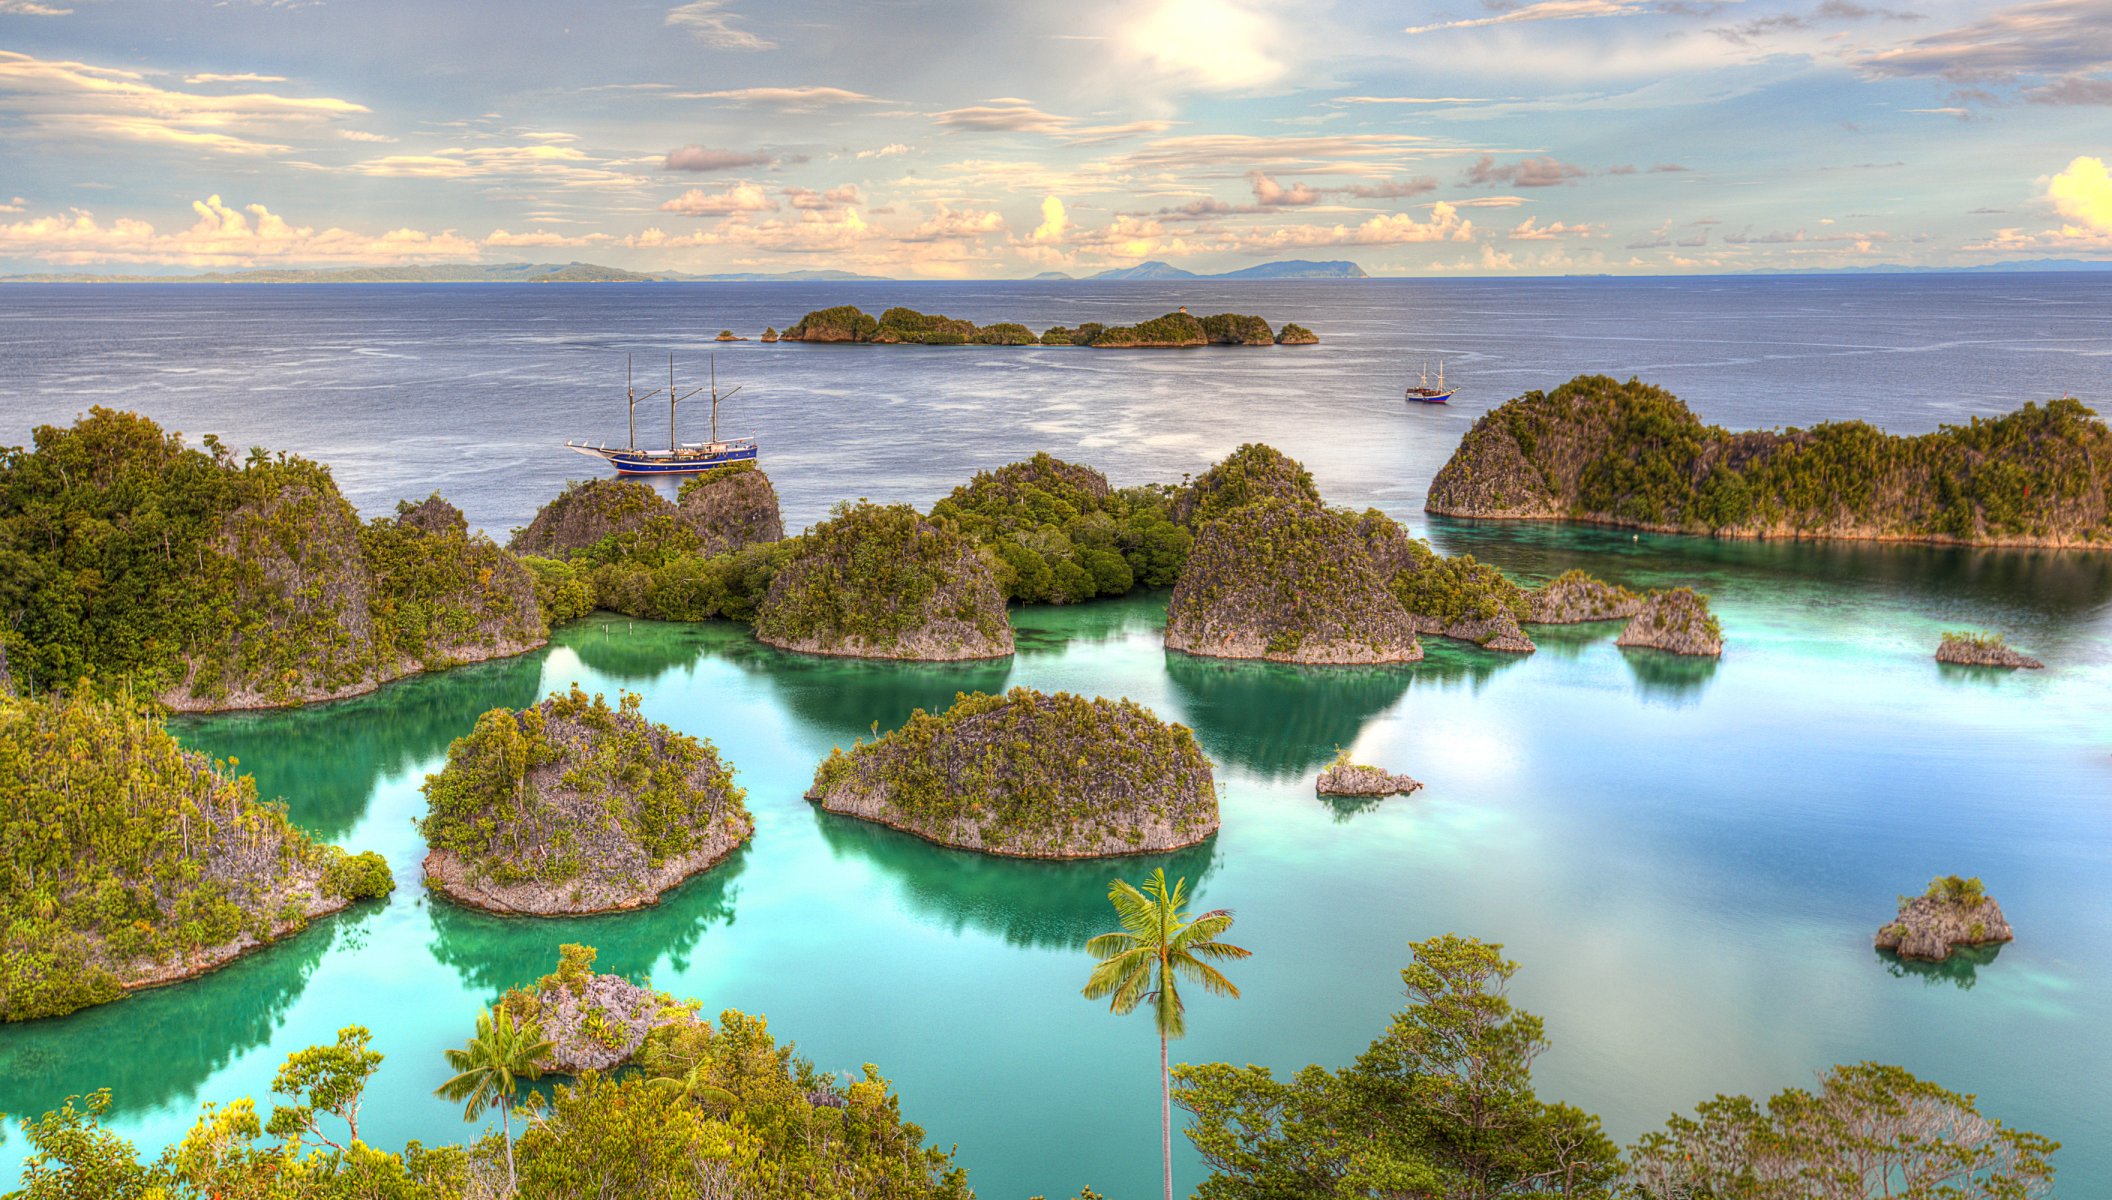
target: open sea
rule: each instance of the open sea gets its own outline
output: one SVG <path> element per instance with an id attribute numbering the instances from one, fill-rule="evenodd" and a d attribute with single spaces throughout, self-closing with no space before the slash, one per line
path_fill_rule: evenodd
<path id="1" fill-rule="evenodd" d="M 852 497 L 927 506 L 975 472 L 1044 451 L 1101 468 L 1116 485 L 1180 480 L 1246 441 L 1267 441 L 1308 464 L 1331 503 L 1384 508 L 1448 553 L 1469 551 L 1532 584 L 1575 565 L 1633 587 L 1691 584 L 1713 596 L 1729 648 L 1714 664 L 1615 648 L 1616 625 L 1533 630 L 1540 652 L 1520 659 L 1435 639 L 1412 667 L 1307 669 L 1186 658 L 1160 646 L 1166 594 L 1014 612 L 1020 651 L 1011 662 L 942 667 L 813 659 L 762 647 L 736 624 L 660 625 L 601 614 L 562 629 L 541 652 L 388 685 L 370 697 L 296 711 L 183 720 L 181 739 L 240 764 L 317 835 L 388 856 L 398 892 L 207 977 L 57 1020 L 0 1027 L 0 1111 L 34 1114 L 100 1085 L 115 1090 L 114 1126 L 153 1150 L 182 1135 L 203 1101 L 266 1095 L 282 1058 L 357 1021 L 386 1056 L 362 1119 L 374 1145 L 465 1137 L 459 1109 L 431 1096 L 479 1006 L 550 969 L 561 941 L 597 945 L 603 965 L 718 1009 L 759 1012 L 826 1070 L 876 1063 L 982 1197 L 1145 1196 L 1157 1188 L 1156 1048 L 1149 1023 L 1082 1000 L 1086 938 L 1110 926 L 1106 881 L 1164 865 L 1237 916 L 1240 1000 L 1196 998 L 1176 1060 L 1342 1065 L 1400 1008 L 1407 942 L 1450 931 L 1501 942 L 1521 965 L 1511 998 L 1547 1020 L 1539 1091 L 1598 1113 L 1622 1144 L 1709 1096 L 1808 1085 L 1831 1063 L 1878 1059 L 1979 1097 L 1983 1112 L 2060 1140 L 2058 1196 L 2112 1196 L 2112 553 L 1727 542 L 1550 525 L 1433 521 L 1420 511 L 1428 483 L 1477 414 L 1586 372 L 1642 376 L 1731 428 L 1859 419 L 1906 434 L 2067 394 L 2112 406 L 2112 274 L 1224 284 L 0 285 L 0 446 L 97 405 L 138 410 L 174 429 L 322 460 L 366 516 L 438 490 L 501 541 L 566 484 L 603 468 L 562 448 L 566 438 L 623 441 L 626 355 L 646 388 L 719 374 L 722 434 L 755 433 L 793 529 Z M 500 920 L 429 899 L 418 885 L 420 783 L 484 709 L 524 706 L 567 683 L 643 693 L 646 715 L 714 741 L 735 766 L 758 825 L 751 846 L 649 911 L 569 921 Z M 828 749 L 969 690 L 1014 686 L 1130 697 L 1195 728 L 1223 787 L 1223 831 L 1171 858 L 1073 864 L 992 861 L 814 810 L 800 795 Z M 1120 352 L 1057 348 L 712 345 L 722 327 L 750 336 L 838 302 L 1043 326 L 1234 310 L 1314 328 L 1320 346 Z M 1945 872 L 1982 875 L 2019 934 L 2013 945 L 1925 969 L 1880 958 L 1869 943 L 1900 895 Z M 1338 747 L 1426 782 L 1414 797 L 1348 807 L 1315 799 L 1311 779 Z M 1942 629 L 1998 629 L 2049 669 L 2008 675 L 1940 668 L 1931 657 Z M 1426 360 L 1462 389 L 1451 407 L 1405 406 L 1399 394 Z M 666 407 L 639 405 L 640 443 L 666 437 Z M 681 410 L 683 440 L 705 435 L 708 404 Z M 1203 1174 L 1178 1138 L 1180 1186 Z"/>

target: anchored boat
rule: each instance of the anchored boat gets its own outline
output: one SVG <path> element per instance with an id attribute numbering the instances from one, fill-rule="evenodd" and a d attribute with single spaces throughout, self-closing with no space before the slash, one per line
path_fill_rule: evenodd
<path id="1" fill-rule="evenodd" d="M 670 408 L 669 446 L 664 450 L 649 450 L 636 447 L 635 404 L 660 394 L 660 388 L 641 396 L 635 392 L 628 355 L 626 363 L 626 396 L 630 412 L 629 445 L 618 448 L 567 440 L 566 447 L 579 453 L 601 459 L 614 467 L 619 475 L 692 474 L 757 460 L 757 442 L 754 436 L 720 439 L 718 435 L 718 405 L 742 389 L 738 386 L 722 396 L 716 389 L 714 359 L 709 387 L 712 406 L 710 441 L 684 444 L 677 440 L 676 420 L 679 403 L 707 389 L 699 387 L 677 395 L 672 354 L 669 363 L 669 383 L 666 389 Z"/>
<path id="2" fill-rule="evenodd" d="M 1434 404 L 1445 404 L 1456 393 L 1457 389 L 1447 387 L 1444 378 L 1444 365 L 1441 359 L 1436 386 L 1432 388 L 1428 375 L 1427 360 L 1424 364 L 1418 385 L 1405 388 L 1405 394 L 1407 401 Z"/>

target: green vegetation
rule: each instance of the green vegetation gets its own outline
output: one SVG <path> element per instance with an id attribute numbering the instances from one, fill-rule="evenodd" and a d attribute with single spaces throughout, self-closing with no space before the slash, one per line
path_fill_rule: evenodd
<path id="1" fill-rule="evenodd" d="M 1074 603 L 1098 596 L 1127 594 L 1135 586 L 1164 587 L 1174 583 L 1193 543 L 1190 532 L 1170 519 L 1169 489 L 1146 487 L 1114 491 L 1099 472 L 1043 454 L 976 476 L 933 506 L 931 520 L 951 525 L 984 549 L 1004 598 L 1025 603 Z"/>
<path id="2" fill-rule="evenodd" d="M 357 1137 L 356 1117 L 365 1086 L 382 1065 L 359 1026 L 342 1031 L 336 1044 L 293 1054 L 277 1081 L 293 1104 L 275 1107 L 267 1126 L 248 1097 L 206 1107 L 189 1135 L 150 1161 L 142 1161 L 134 1144 L 102 1127 L 112 1096 L 99 1091 L 21 1125 L 29 1144 L 18 1200 L 500 1200 L 575 1200 L 579 1197 L 741 1197 L 756 1200 L 971 1200 L 964 1171 L 901 1114 L 899 1098 L 873 1065 L 842 1075 L 824 1072 L 772 1037 L 764 1019 L 728 1009 L 710 1024 L 690 1001 L 654 1030 L 634 1067 L 617 1076 L 591 1073 L 544 1096 L 519 1086 L 535 1076 L 537 1032 L 497 1011 L 480 1012 L 474 1039 L 446 1056 L 456 1074 L 440 1090 L 478 1116 L 496 1108 L 502 1128 L 465 1145 L 408 1144 L 400 1155 L 374 1150 Z M 516 1142 L 510 1131 L 518 1107 L 533 1117 Z M 348 1126 L 343 1134 L 324 1133 L 325 1117 Z"/>
<path id="3" fill-rule="evenodd" d="M 1918 436 L 1894 437 L 1863 422 L 1826 423 L 1807 429 L 1736 433 L 1705 424 L 1669 392 L 1634 381 L 1584 375 L 1548 393 L 1530 392 L 1484 415 L 1431 484 L 1431 511 L 1586 520 L 1697 533 L 1770 536 L 1867 537 L 1976 542 L 2112 543 L 2112 431 L 2078 400 L 2062 399 Z"/>
<path id="4" fill-rule="evenodd" d="M 1981 877 L 1967 878 L 1952 874 L 1934 878 L 1925 894 L 1930 899 L 1955 907 L 1975 907 L 1987 900 L 1987 892 Z"/>
<path id="5" fill-rule="evenodd" d="M 1149 1000 L 1160 1040 L 1164 1200 L 1173 1200 L 1171 1106 L 1171 1079 L 1168 1063 L 1168 1043 L 1185 1035 L 1185 1007 L 1179 993 L 1179 982 L 1186 978 L 1210 993 L 1238 998 L 1239 989 L 1212 964 L 1249 958 L 1251 951 L 1219 940 L 1234 924 L 1230 910 L 1212 910 L 1191 919 L 1186 915 L 1185 877 L 1168 886 L 1163 869 L 1156 869 L 1141 890 L 1119 879 L 1112 882 L 1108 896 L 1124 929 L 1094 937 L 1085 948 L 1099 960 L 1082 992 L 1087 999 L 1108 998 L 1112 1012 L 1125 1016 Z"/>
<path id="6" fill-rule="evenodd" d="M 1177 492 L 1174 504 L 1175 518 L 1193 530 L 1238 508 L 1265 499 L 1322 504 L 1322 497 L 1311 475 L 1301 464 L 1266 444 L 1246 443 Z"/>
<path id="7" fill-rule="evenodd" d="M 423 784 L 430 811 L 417 824 L 432 849 L 458 857 L 477 881 L 502 886 L 520 883 L 559 885 L 588 880 L 622 889 L 635 887 L 670 860 L 740 842 L 752 828 L 743 795 L 712 745 L 642 718 L 636 693 L 623 693 L 616 708 L 574 686 L 518 713 L 502 708 L 483 713 L 470 733 L 452 742 L 444 768 Z"/>
<path id="8" fill-rule="evenodd" d="M 1250 345 L 1270 345 L 1275 341 L 1274 334 L 1265 320 L 1257 316 L 1229 313 L 1223 313 L 1202 318 L 1201 323 L 1207 338 L 1213 344 Z"/>
<path id="9" fill-rule="evenodd" d="M 71 427 L 38 427 L 32 447 L 0 450 L 0 642 L 15 676 L 42 690 L 86 678 L 189 709 L 282 704 L 358 690 L 407 672 L 526 649 L 546 636 L 528 573 L 489 540 L 470 536 L 449 505 L 406 506 L 401 519 L 360 523 L 323 466 L 255 449 L 242 461 L 211 436 L 199 451 L 144 417 L 97 407 Z"/>
<path id="10" fill-rule="evenodd" d="M 1492 565 L 1479 562 L 1470 553 L 1444 558 L 1428 548 L 1427 544 L 1416 539 L 1418 568 L 1396 572 L 1389 583 L 1390 589 L 1407 611 L 1445 627 L 1467 622 L 1499 621 L 1507 617 L 1514 622 L 1524 622 L 1530 615 L 1527 594 Z"/>
<path id="11" fill-rule="evenodd" d="M 1275 341 L 1318 340 L 1298 325 L 1285 325 L 1285 338 L 1273 337 L 1264 318 L 1225 312 L 1201 320 L 1181 310 L 1126 326 L 1088 322 L 1075 327 L 1053 326 L 1037 337 L 1029 327 L 1008 321 L 980 327 L 972 321 L 900 307 L 887 308 L 877 319 L 852 306 L 841 306 L 809 312 L 783 332 L 782 339 L 795 341 L 938 345 L 1065 345 L 1113 348 L 1138 347 L 1184 347 L 1211 344 L 1268 345 Z M 1288 337 L 1296 330 L 1303 338 Z"/>
<path id="12" fill-rule="evenodd" d="M 1984 652 L 2008 649 L 2005 635 L 1998 633 L 1975 631 L 1944 631 L 1941 636 L 1942 647 L 1957 649 L 1969 649 Z"/>
<path id="13" fill-rule="evenodd" d="M 1199 841 L 1217 827 L 1217 801 L 1209 763 L 1186 726 L 1164 722 L 1135 702 L 1016 688 L 1004 695 L 962 694 L 943 714 L 917 709 L 901 727 L 872 742 L 836 749 L 820 765 L 808 795 L 826 808 L 895 826 L 943 844 L 1014 856 L 1062 858 L 1165 850 Z"/>
<path id="14" fill-rule="evenodd" d="M 1620 1155 L 1593 1116 L 1566 1104 L 1543 1102 L 1532 1089 L 1531 1063 L 1548 1048 L 1540 1018 L 1513 1009 L 1505 993 L 1516 964 L 1501 958 L 1501 947 L 1449 934 L 1412 945 L 1413 961 L 1401 974 L 1410 1003 L 1351 1065 L 1334 1070 L 1312 1065 L 1283 1081 L 1263 1066 L 1183 1065 L 1174 1070 L 1175 1099 L 1196 1118 L 1188 1134 L 1212 1173 L 1196 1192 L 1200 1200 L 1262 1200 L 1280 1196 L 1612 1197 Z"/>
<path id="15" fill-rule="evenodd" d="M 1294 323 L 1286 323 L 1276 336 L 1276 343 L 1282 345 L 1304 345 L 1317 344 L 1319 340 L 1316 334 L 1304 326 Z"/>
<path id="16" fill-rule="evenodd" d="M 755 615 L 756 636 L 771 644 L 808 651 L 883 657 L 952 658 L 990 657 L 1011 653 L 1011 629 L 993 576 L 973 545 L 951 526 L 925 520 L 908 506 L 837 505 L 830 518 L 799 538 L 773 577 Z"/>
<path id="17" fill-rule="evenodd" d="M 381 857 L 314 843 L 287 821 L 283 807 L 259 802 L 252 778 L 179 747 L 156 720 L 126 706 L 78 694 L 29 700 L 0 694 L 0 837 L 8 848 L 0 878 L 0 1021 L 55 1016 L 118 998 L 127 987 L 202 972 L 248 949 L 298 931 L 314 917 L 389 891 L 392 884 Z"/>

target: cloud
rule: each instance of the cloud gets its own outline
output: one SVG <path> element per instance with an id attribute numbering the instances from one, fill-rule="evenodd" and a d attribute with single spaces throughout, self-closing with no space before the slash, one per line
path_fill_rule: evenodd
<path id="1" fill-rule="evenodd" d="M 1624 16 L 1650 11 L 1648 5 L 1631 0 L 1541 0 L 1537 3 L 1514 8 L 1486 17 L 1457 20 L 1406 28 L 1402 31 L 1410 36 L 1449 30 L 1475 28 L 1517 23 Z"/>
<path id="2" fill-rule="evenodd" d="M 803 187 L 787 187 L 782 193 L 793 208 L 799 210 L 831 211 L 845 207 L 864 204 L 860 189 L 855 184 L 844 184 L 822 192 Z"/>
<path id="3" fill-rule="evenodd" d="M 1285 77 L 1290 69 L 1281 52 L 1291 39 L 1262 5 L 1235 0 L 1147 0 L 1124 11 L 1119 21 L 1117 53 L 1131 64 L 1176 87 L 1215 92 L 1248 92 L 1274 85 Z"/>
<path id="4" fill-rule="evenodd" d="M 1099 144 L 1139 135 L 1162 132 L 1174 124 L 1166 120 L 1140 120 L 1116 124 L 1088 125 L 1070 117 L 1042 111 L 1028 101 L 1015 98 L 1003 98 L 984 105 L 959 108 L 932 114 L 934 123 L 957 133 L 969 132 L 1029 133 L 1055 137 L 1073 144 Z"/>
<path id="5" fill-rule="evenodd" d="M 1440 201 L 1432 206 L 1429 219 L 1420 221 L 1409 213 L 1379 214 L 1357 225 L 1292 225 L 1234 234 L 1233 242 L 1243 251 L 1265 251 L 1304 247 L 1382 245 L 1474 241 L 1472 222 L 1460 215 L 1455 205 Z"/>
<path id="6" fill-rule="evenodd" d="M 2064 170 L 2047 181 L 2047 195 L 2060 215 L 2075 225 L 2064 228 L 2064 232 L 2072 235 L 2078 232 L 2077 226 L 2099 234 L 2112 234 L 2112 177 L 2103 158 L 2079 155 Z"/>
<path id="7" fill-rule="evenodd" d="M 2079 76 L 2070 76 L 2023 92 L 2023 98 L 2032 103 L 2057 106 L 2112 106 L 2112 80 Z"/>
<path id="8" fill-rule="evenodd" d="M 160 234 L 150 222 L 122 217 L 105 226 L 86 210 L 0 225 L 0 257 L 33 257 L 49 263 L 72 265 L 121 262 L 202 267 L 244 267 L 266 262 L 288 265 L 315 264 L 394 264 L 476 258 L 478 243 L 449 231 L 437 233 L 401 228 L 377 235 L 293 225 L 258 203 L 235 209 L 215 195 L 191 204 L 197 222 L 183 231 Z"/>
<path id="9" fill-rule="evenodd" d="M 664 20 L 667 26 L 684 29 L 699 40 L 717 49 L 748 51 L 772 50 L 776 44 L 737 26 L 736 22 L 742 19 L 738 14 L 728 10 L 728 0 L 691 0 L 668 11 Z"/>
<path id="10" fill-rule="evenodd" d="M 287 131 L 370 112 L 363 104 L 327 97 L 286 97 L 264 92 L 210 95 L 158 87 L 141 72 L 65 60 L 48 60 L 17 52 L 0 51 L 0 113 L 13 113 L 32 131 L 71 141 L 86 138 L 141 142 L 226 154 L 252 156 L 285 154 L 293 147 L 271 138 L 283 137 Z"/>
<path id="11" fill-rule="evenodd" d="M 27 203 L 23 197 L 16 196 L 0 205 L 0 213 L 14 214 L 26 211 Z"/>
<path id="12" fill-rule="evenodd" d="M 2012 83 L 2021 78 L 2069 75 L 2100 69 L 2112 62 L 2112 3 L 2107 0 L 2038 0 L 1997 10 L 1978 19 L 1857 60 L 1866 73 L 1879 76 L 1933 76 L 1960 83 L 1977 82 Z"/>
<path id="13" fill-rule="evenodd" d="M 1426 150 L 1429 139 L 1415 134 L 1352 134 L 1309 136 L 1268 136 L 1241 134 L 1201 134 L 1158 139 L 1115 160 L 1117 170 L 1173 170 L 1208 166 L 1243 165 L 1251 169 L 1297 170 L 1318 167 L 1340 168 L 1344 160 L 1388 159 Z"/>
<path id="14" fill-rule="evenodd" d="M 539 180 L 565 187 L 637 189 L 649 182 L 645 177 L 614 169 L 574 147 L 544 143 L 524 146 L 447 147 L 420 154 L 389 155 L 352 164 L 347 170 L 376 177 L 469 180 L 512 178 Z"/>
<path id="15" fill-rule="evenodd" d="M 668 152 L 662 164 L 665 170 L 696 172 L 712 172 L 767 165 L 772 161 L 770 154 L 709 148 L 695 144 L 688 144 Z"/>
<path id="16" fill-rule="evenodd" d="M 603 233 L 567 235 L 546 231 L 537 231 L 515 234 L 499 228 L 483 240 L 483 246 L 501 248 L 530 248 L 585 247 L 598 245 L 613 240 L 611 235 Z"/>
<path id="17" fill-rule="evenodd" d="M 1483 98 L 1451 97 L 1394 97 L 1357 95 L 1338 97 L 1331 103 L 1340 104 L 1373 105 L 1395 105 L 1477 104 L 1490 102 Z"/>
<path id="18" fill-rule="evenodd" d="M 1464 182 L 1470 185 L 1488 185 L 1499 184 L 1516 187 L 1546 187 L 1567 183 L 1586 174 L 1582 168 L 1547 155 L 1526 158 L 1510 164 L 1498 164 L 1493 156 L 1483 154 L 1465 173 Z"/>
<path id="19" fill-rule="evenodd" d="M 855 157 L 861 159 L 888 157 L 911 153 L 911 147 L 901 143 L 891 143 L 882 147 L 857 151 Z"/>
<path id="20" fill-rule="evenodd" d="M 1418 176 L 1400 180 L 1387 180 L 1372 184 L 1351 184 L 1336 190 L 1345 195 L 1361 198 L 1409 198 L 1435 191 L 1439 185 L 1434 177 Z"/>
<path id="21" fill-rule="evenodd" d="M 1508 237 L 1512 240 L 1553 240 L 1565 237 L 1590 237 L 1595 235 L 1595 228 L 1588 224 L 1572 224 L 1556 221 L 1547 225 L 1538 225 L 1536 217 L 1529 217 L 1510 230 Z"/>
<path id="22" fill-rule="evenodd" d="M 1041 205 L 1042 221 L 1029 236 L 1029 241 L 1038 244 L 1049 244 L 1062 241 L 1070 224 L 1064 205 L 1058 196 L 1050 195 L 1045 197 Z"/>
<path id="23" fill-rule="evenodd" d="M 1263 172 L 1257 170 L 1249 173 L 1248 178 L 1252 185 L 1256 203 L 1264 207 L 1304 206 L 1318 203 L 1321 198 L 1320 192 L 1303 183 L 1295 183 L 1287 188 Z"/>
<path id="24" fill-rule="evenodd" d="M 70 8 L 41 2 L 37 0 L 0 0 L 0 15 L 47 16 L 59 16 L 70 15 L 74 10 Z"/>
<path id="25" fill-rule="evenodd" d="M 1736 44 L 1745 45 L 1773 33 L 1789 31 L 1808 31 L 1830 23 L 1852 22 L 1879 19 L 1894 21 L 1918 21 L 1924 19 L 1921 13 L 1866 6 L 1846 0 L 1826 0 L 1808 14 L 1777 13 L 1750 20 L 1739 25 L 1712 29 L 1711 32 Z"/>
<path id="26" fill-rule="evenodd" d="M 950 239 L 971 239 L 1005 231 L 1005 224 L 998 212 L 969 209 L 956 211 L 941 203 L 933 216 L 910 231 L 899 236 L 901 240 L 912 242 L 932 242 Z"/>
<path id="27" fill-rule="evenodd" d="M 191 85 L 221 83 L 276 83 L 287 82 L 287 77 L 279 75 L 244 73 L 199 73 L 185 76 L 184 82 Z"/>
<path id="28" fill-rule="evenodd" d="M 759 86 L 745 88 L 697 92 L 671 93 L 672 99 L 719 99 L 744 107 L 770 108 L 783 113 L 809 113 L 836 106 L 851 105 L 884 104 L 889 102 L 867 94 L 831 86 Z"/>
<path id="29" fill-rule="evenodd" d="M 342 139 L 366 143 L 391 143 L 398 140 L 390 136 L 357 129 L 341 129 L 337 132 Z"/>
<path id="30" fill-rule="evenodd" d="M 661 211 L 695 217 L 716 216 L 777 210 L 780 206 L 758 186 L 744 182 L 717 193 L 708 193 L 701 189 L 691 189 L 659 205 Z"/>

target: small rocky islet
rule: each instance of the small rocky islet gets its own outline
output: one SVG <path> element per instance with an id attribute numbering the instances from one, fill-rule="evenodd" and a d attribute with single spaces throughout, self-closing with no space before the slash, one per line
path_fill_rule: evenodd
<path id="1" fill-rule="evenodd" d="M 823 810 L 888 826 L 949 847 L 1008 857 L 1070 859 L 1163 852 L 1199 843 L 1219 827 L 1218 799 L 1210 764 L 1187 727 L 1165 722 L 1134 702 L 1016 688 L 1003 695 L 963 694 L 943 713 L 916 711 L 900 728 L 846 750 L 838 749 L 819 765 L 807 797 Z"/>
<path id="2" fill-rule="evenodd" d="M 1198 318 L 1183 309 L 1126 325 L 1087 323 L 1075 327 L 1055 326 L 1038 333 L 1020 323 L 1002 322 L 989 325 L 903 307 L 888 308 L 875 317 L 854 306 L 843 305 L 811 311 L 778 334 L 774 329 L 763 336 L 763 341 L 887 345 L 1081 346 L 1105 349 L 1188 348 L 1216 345 L 1251 346 L 1316 344 L 1319 339 L 1309 328 L 1288 323 L 1279 334 L 1262 317 L 1227 312 Z"/>
<path id="3" fill-rule="evenodd" d="M 1340 755 L 1321 772 L 1315 783 L 1316 794 L 1323 797 L 1354 798 L 1366 799 L 1410 795 L 1425 786 L 1410 776 L 1392 773 L 1381 768 L 1355 762 L 1345 753 Z"/>
<path id="4" fill-rule="evenodd" d="M 743 793 L 713 746 L 643 718 L 636 694 L 623 694 L 615 707 L 575 686 L 525 710 L 493 709 L 450 746 L 445 766 L 423 784 L 429 811 L 418 825 L 430 848 L 423 865 L 428 886 L 457 903 L 498 913 L 540 916 L 588 914 L 638 908 L 730 856 L 754 831 Z"/>
<path id="5" fill-rule="evenodd" d="M 599 953 L 591 945 L 561 944 L 558 968 L 531 986 L 510 988 L 498 1003 L 517 1026 L 534 1027 L 551 1046 L 536 1065 L 546 1073 L 576 1077 L 589 1071 L 608 1072 L 635 1062 L 652 1031 L 671 1025 L 695 1023 L 694 1012 L 671 997 L 612 973 L 598 973 L 593 969 Z"/>
<path id="6" fill-rule="evenodd" d="M 1897 917 L 1880 928 L 1875 936 L 1876 947 L 1905 959 L 1940 962 L 1946 960 L 1955 948 L 1981 946 L 2012 941 L 2015 935 L 1996 901 L 1987 894 L 1981 878 L 1950 875 L 1936 878 L 1923 894 L 1900 897 Z"/>
<path id="7" fill-rule="evenodd" d="M 252 778 L 177 744 L 158 719 L 124 704 L 77 695 L 28 699 L 0 692 L 0 824 L 11 831 L 7 862 L 0 866 L 0 919 L 6 970 L 0 973 L 0 1022 L 56 1016 L 117 999 L 128 992 L 200 976 L 306 928 L 313 921 L 393 890 L 393 879 L 381 855 L 318 843 L 289 822 L 283 806 L 260 801 Z"/>
<path id="8" fill-rule="evenodd" d="M 2003 635 L 1964 631 L 1946 631 L 1942 636 L 1934 658 L 1940 663 L 1958 666 L 2035 670 L 2045 668 L 2043 661 L 2010 647 Z"/>

